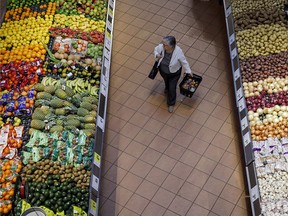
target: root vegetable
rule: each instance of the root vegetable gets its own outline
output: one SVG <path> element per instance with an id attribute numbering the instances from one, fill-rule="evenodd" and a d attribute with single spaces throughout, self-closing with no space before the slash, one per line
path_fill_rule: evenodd
<path id="1" fill-rule="evenodd" d="M 260 25 L 251 29 L 245 30 L 238 32 L 236 36 L 237 38 L 237 43 L 239 55 L 240 60 L 245 59 L 252 57 L 263 56 L 278 53 L 288 50 L 288 43 L 285 42 L 288 40 L 288 32 L 285 25 L 276 24 L 274 25 Z"/>

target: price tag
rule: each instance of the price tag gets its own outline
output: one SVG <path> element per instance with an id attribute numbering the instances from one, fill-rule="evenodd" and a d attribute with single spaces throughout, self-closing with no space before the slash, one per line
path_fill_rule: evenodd
<path id="1" fill-rule="evenodd" d="M 108 60 L 110 56 L 110 51 L 107 49 L 105 49 L 104 51 L 104 55 Z"/>
<path id="2" fill-rule="evenodd" d="M 247 126 L 248 128 L 248 123 L 247 116 L 246 116 L 242 119 L 241 120 L 241 125 L 243 131 Z"/>
<path id="3" fill-rule="evenodd" d="M 110 61 L 109 60 L 105 58 L 104 65 L 105 68 L 106 66 L 106 71 L 110 66 Z"/>
<path id="4" fill-rule="evenodd" d="M 244 146 L 246 147 L 251 141 L 249 134 L 250 133 L 246 133 L 243 137 Z"/>
<path id="5" fill-rule="evenodd" d="M 245 101 L 244 97 L 242 97 L 238 102 L 238 107 L 240 113 L 243 109 L 245 109 L 246 108 Z"/>
<path id="6" fill-rule="evenodd" d="M 233 59 L 237 56 L 237 52 L 235 47 L 231 52 L 231 59 Z"/>
<path id="7" fill-rule="evenodd" d="M 95 201 L 91 199 L 90 200 L 90 208 L 93 212 L 94 213 L 96 214 L 97 209 L 97 205 L 96 201 Z"/>
<path id="8" fill-rule="evenodd" d="M 234 73 L 234 81 L 236 81 L 240 76 L 240 72 L 239 67 Z"/>
<path id="9" fill-rule="evenodd" d="M 110 45 L 111 44 L 112 37 L 111 34 L 106 30 L 105 37 L 107 37 L 107 39 L 110 39 L 108 40 Z M 109 40 L 110 40 L 110 41 Z"/>
<path id="10" fill-rule="evenodd" d="M 8 133 L 4 133 L 0 135 L 0 145 L 6 145 L 8 140 Z"/>
<path id="11" fill-rule="evenodd" d="M 250 196 L 252 201 L 253 202 L 259 198 L 259 192 L 258 185 L 257 185 L 253 187 L 250 192 Z"/>
<path id="12" fill-rule="evenodd" d="M 99 178 L 98 177 L 93 175 L 92 180 L 92 186 L 98 193 L 99 189 Z"/>
<path id="13" fill-rule="evenodd" d="M 229 44 L 231 45 L 235 40 L 235 34 L 234 33 L 230 36 L 229 37 Z"/>
<path id="14" fill-rule="evenodd" d="M 93 163 L 99 168 L 100 168 L 101 161 L 101 157 L 98 153 L 94 152 L 94 159 Z"/>
<path id="15" fill-rule="evenodd" d="M 227 8 L 226 13 L 226 19 L 232 12 L 232 7 L 230 6 L 231 7 Z"/>
<path id="16" fill-rule="evenodd" d="M 113 13 L 113 12 L 109 6 L 108 12 L 112 17 Z"/>
<path id="17" fill-rule="evenodd" d="M 236 92 L 236 98 L 238 102 L 243 96 L 243 94 L 242 87 L 240 87 Z"/>
<path id="18" fill-rule="evenodd" d="M 99 126 L 102 130 L 103 132 L 104 130 L 104 122 L 103 118 L 101 118 L 98 114 L 97 119 L 97 126 Z"/>
<path id="19" fill-rule="evenodd" d="M 40 75 L 41 75 L 41 69 L 39 67 L 36 71 L 37 74 Z"/>
<path id="20" fill-rule="evenodd" d="M 107 96 L 107 89 L 105 85 L 101 85 L 101 90 L 100 88 L 101 93 L 105 96 Z"/>

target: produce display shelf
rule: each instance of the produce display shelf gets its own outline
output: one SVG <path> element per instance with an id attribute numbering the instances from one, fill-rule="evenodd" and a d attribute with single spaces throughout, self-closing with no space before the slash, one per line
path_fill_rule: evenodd
<path id="1" fill-rule="evenodd" d="M 242 79 L 240 73 L 240 66 L 238 52 L 236 44 L 236 34 L 234 28 L 234 20 L 232 14 L 232 5 L 230 0 L 223 0 L 223 5 L 224 9 L 226 26 L 227 32 L 228 44 L 230 55 L 232 69 L 232 73 L 234 88 L 237 110 L 238 108 L 238 113 L 241 131 L 243 148 L 244 156 L 244 160 L 250 200 L 252 215 L 255 216 L 261 215 L 260 200 L 259 186 L 256 174 L 256 170 L 254 160 L 253 148 L 248 119 L 248 110 L 246 104 L 242 83 Z"/>
<path id="2" fill-rule="evenodd" d="M 110 72 L 112 49 L 112 42 L 114 21 L 114 17 L 116 0 L 107 0 L 107 11 L 106 18 L 104 35 L 105 35 L 103 52 L 102 59 L 100 80 L 101 80 L 98 93 L 99 97 L 98 104 L 96 120 L 95 137 L 94 135 L 95 141 L 93 148 L 93 160 L 91 166 L 91 171 L 89 193 L 89 206 L 88 210 L 87 215 L 95 216 L 99 216 L 99 205 L 100 189 L 101 167 L 101 161 L 103 149 L 104 141 L 105 129 L 107 106 L 108 99 L 109 81 Z M 6 5 L 10 2 L 9 1 L 1 1 L 0 16 L 0 28 L 4 19 L 4 15 L 6 12 Z"/>
<path id="3" fill-rule="evenodd" d="M 112 50 L 112 41 L 114 20 L 115 6 L 116 0 L 109 0 L 107 13 L 105 35 L 104 46 L 102 62 L 101 77 L 101 84 L 99 93 L 99 97 L 96 128 L 95 139 L 96 141 L 93 149 L 94 153 L 91 178 L 90 183 L 90 187 L 89 214 L 91 216 L 98 216 L 99 204 L 100 185 L 101 169 L 101 159 L 103 150 L 105 129 L 106 116 L 108 96 L 110 71 Z"/>

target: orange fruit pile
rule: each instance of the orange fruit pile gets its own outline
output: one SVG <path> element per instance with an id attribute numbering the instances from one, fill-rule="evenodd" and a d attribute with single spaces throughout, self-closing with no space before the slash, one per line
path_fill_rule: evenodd
<path id="1" fill-rule="evenodd" d="M 32 11 L 30 7 L 26 7 L 13 9 L 6 12 L 5 15 L 4 19 L 6 22 L 9 21 L 17 21 L 22 20 L 29 17 L 33 17 L 49 15 L 54 15 L 56 10 L 56 3 L 48 2 L 50 3 L 46 3 L 39 6 L 39 12 L 35 11 Z"/>
<path id="2" fill-rule="evenodd" d="M 28 61 L 32 61 L 36 59 L 37 58 L 41 58 L 43 61 L 45 58 L 46 50 L 43 45 L 36 44 L 34 45 L 30 45 L 12 49 L 11 51 L 2 49 L 1 51 L 0 49 L 0 64 L 8 64 L 9 62 L 23 60 Z"/>

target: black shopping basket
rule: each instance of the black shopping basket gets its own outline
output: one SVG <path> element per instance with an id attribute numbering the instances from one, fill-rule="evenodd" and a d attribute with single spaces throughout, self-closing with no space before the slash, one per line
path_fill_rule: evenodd
<path id="1" fill-rule="evenodd" d="M 197 89 L 200 84 L 202 80 L 202 77 L 193 73 L 193 78 L 190 74 L 186 74 L 185 76 L 179 85 L 180 89 L 180 94 L 181 94 L 187 97 L 191 98 Z"/>

